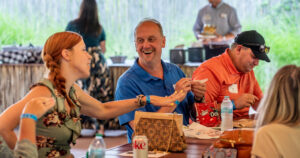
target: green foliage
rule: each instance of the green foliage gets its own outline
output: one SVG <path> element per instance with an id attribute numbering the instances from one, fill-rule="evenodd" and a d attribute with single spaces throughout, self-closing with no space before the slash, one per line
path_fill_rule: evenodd
<path id="1" fill-rule="evenodd" d="M 100 21 L 103 26 L 106 33 L 106 44 L 107 50 L 106 57 L 114 55 L 127 55 L 129 59 L 133 59 L 137 54 L 135 50 L 133 35 L 133 30 L 138 21 L 146 17 L 151 17 L 159 20 L 162 24 L 167 41 L 165 50 L 163 48 L 163 58 L 168 60 L 169 49 L 174 48 L 176 45 L 183 44 L 188 48 L 195 39 L 192 29 L 198 10 L 202 7 L 207 4 L 207 1 L 191 0 L 187 1 L 181 0 L 145 0 L 141 1 L 131 0 L 118 1 L 108 0 L 97 0 Z M 261 1 L 251 0 L 243 3 L 239 0 L 227 0 L 226 2 L 234 6 L 237 10 L 244 30 L 256 30 L 262 34 L 266 40 L 266 44 L 271 47 L 270 55 L 271 63 L 260 61 L 260 65 L 254 69 L 259 83 L 264 90 L 275 73 L 281 66 L 289 64 L 300 64 L 300 38 L 300 22 L 299 18 L 300 12 L 300 0 L 265 0 Z M 69 21 L 77 17 L 79 10 L 81 0 L 45 1 L 28 0 L 24 1 L 20 0 L 12 0 L 8 1 L 0 1 L 0 45 L 22 44 L 27 46 L 29 43 L 42 46 L 48 37 L 55 32 L 63 31 Z"/>
<path id="2" fill-rule="evenodd" d="M 300 20 L 296 17 L 299 17 L 300 13 L 300 0 L 284 0 L 276 5 L 272 4 L 272 8 L 268 7 L 268 4 L 270 7 L 272 2 L 273 1 L 269 0 L 267 4 L 261 6 L 262 10 L 266 10 L 267 12 L 265 17 L 260 19 L 258 23 L 247 24 L 248 28 L 252 28 L 256 29 L 264 35 L 266 39 L 266 43 L 271 46 L 271 50 L 269 55 L 271 59 L 271 63 L 264 63 L 255 69 L 258 80 L 264 89 L 269 83 L 271 79 L 278 69 L 283 66 L 289 64 L 293 64 L 300 65 L 300 39 L 298 38 L 300 34 Z"/>
<path id="3" fill-rule="evenodd" d="M 59 31 L 63 31 L 62 26 L 56 25 L 52 23 L 52 26 L 50 20 L 48 26 L 35 26 L 30 23 L 22 22 L 22 20 L 14 18 L 9 17 L 8 15 L 0 14 L 0 46 L 5 45 L 27 45 L 31 44 L 38 45 L 43 45 L 47 38 L 52 34 Z"/>
<path id="4" fill-rule="evenodd" d="M 289 26 L 293 26 L 297 25 L 297 21 L 299 21 L 298 16 L 299 18 L 300 12 L 300 0 L 283 0 L 279 3 L 275 3 L 274 0 L 268 0 L 263 4 L 261 6 L 261 10 L 267 15 L 269 15 L 269 17 L 272 21 L 272 24 L 276 25 L 276 24 L 280 23 L 284 23 Z"/>
<path id="5" fill-rule="evenodd" d="M 34 33 L 33 29 L 29 28 L 31 27 L 25 24 L 23 25 L 20 24 L 16 21 L 5 16 L 0 14 L 0 45 L 20 44 L 23 44 L 29 41 L 33 38 L 34 34 Z M 24 29 L 26 31 L 23 31 Z M 20 31 L 21 29 L 22 31 Z"/>
<path id="6" fill-rule="evenodd" d="M 244 30 L 249 30 L 255 29 L 264 36 L 266 41 L 266 45 L 271 46 L 270 52 L 268 55 L 271 61 L 270 63 L 265 62 L 260 60 L 260 65 L 255 68 L 255 72 L 257 79 L 261 86 L 263 90 L 267 87 L 277 70 L 281 67 L 288 64 L 293 64 L 300 65 L 300 38 L 299 40 L 300 33 L 296 26 L 300 26 L 294 21 L 294 25 L 288 26 L 283 22 L 281 22 L 276 25 L 272 25 L 270 17 L 265 18 L 258 21 L 254 22 L 249 21 L 248 23 L 244 23 Z"/>

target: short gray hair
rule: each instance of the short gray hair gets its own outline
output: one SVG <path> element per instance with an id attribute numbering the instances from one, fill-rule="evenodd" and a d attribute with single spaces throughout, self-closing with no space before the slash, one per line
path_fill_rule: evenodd
<path id="1" fill-rule="evenodd" d="M 144 23 L 149 22 L 151 22 L 157 25 L 162 36 L 164 36 L 162 26 L 159 21 L 156 20 L 152 18 L 144 18 L 143 20 L 139 22 L 137 26 L 135 28 L 134 33 L 134 37 L 136 37 L 136 31 L 138 27 Z"/>
<path id="2" fill-rule="evenodd" d="M 230 49 L 233 50 L 238 44 L 234 42 L 234 43 L 231 44 Z"/>

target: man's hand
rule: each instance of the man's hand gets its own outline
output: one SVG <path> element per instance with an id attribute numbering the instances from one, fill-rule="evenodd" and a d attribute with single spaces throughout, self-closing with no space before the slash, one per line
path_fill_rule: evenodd
<path id="1" fill-rule="evenodd" d="M 202 43 L 205 45 L 208 45 L 214 42 L 220 42 L 224 41 L 224 40 L 223 36 L 218 34 L 213 34 L 216 36 L 213 38 L 207 38 L 203 39 Z"/>
<path id="2" fill-rule="evenodd" d="M 234 100 L 234 103 L 236 107 L 236 109 L 241 109 L 245 107 L 250 107 L 248 106 L 254 105 L 254 104 L 258 99 L 255 95 L 247 93 L 243 94 L 241 96 Z"/>
<path id="3" fill-rule="evenodd" d="M 211 39 L 203 39 L 202 43 L 204 44 L 202 45 L 207 45 L 211 43 Z"/>
<path id="4" fill-rule="evenodd" d="M 220 42 L 224 41 L 224 40 L 223 36 L 219 35 L 215 36 L 217 37 L 211 39 L 212 42 Z"/>
<path id="5" fill-rule="evenodd" d="M 190 78 L 183 78 L 178 81 L 177 82 L 175 85 L 174 89 L 176 90 L 174 91 L 180 92 L 181 90 L 185 92 L 187 92 L 191 90 L 192 79 Z"/>
<path id="6" fill-rule="evenodd" d="M 205 82 L 202 82 L 198 80 L 193 80 L 192 83 L 191 89 L 195 97 L 195 99 L 200 100 L 204 97 L 206 90 L 206 86 Z"/>

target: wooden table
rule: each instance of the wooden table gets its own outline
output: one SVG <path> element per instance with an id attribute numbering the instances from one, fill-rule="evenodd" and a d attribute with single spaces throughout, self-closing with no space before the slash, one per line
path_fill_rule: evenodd
<path id="1" fill-rule="evenodd" d="M 206 150 L 216 139 L 204 139 L 188 138 L 186 139 L 187 143 L 187 148 L 184 152 L 180 153 L 171 153 L 163 157 L 166 158 L 187 158 L 185 157 L 192 158 L 201 158 L 202 154 L 202 152 Z M 127 158 L 129 157 L 123 156 L 118 155 L 127 151 L 132 151 L 132 144 L 127 144 L 116 147 L 107 150 L 104 157 L 113 158 Z"/>

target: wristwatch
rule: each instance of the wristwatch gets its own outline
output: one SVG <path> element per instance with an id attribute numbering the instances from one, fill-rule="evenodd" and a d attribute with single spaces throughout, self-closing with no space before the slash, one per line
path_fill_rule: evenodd
<path id="1" fill-rule="evenodd" d="M 141 107 L 142 107 L 146 105 L 146 101 L 143 101 L 142 98 L 145 97 L 143 94 L 141 94 L 136 97 L 137 98 L 137 102 L 140 108 Z"/>

